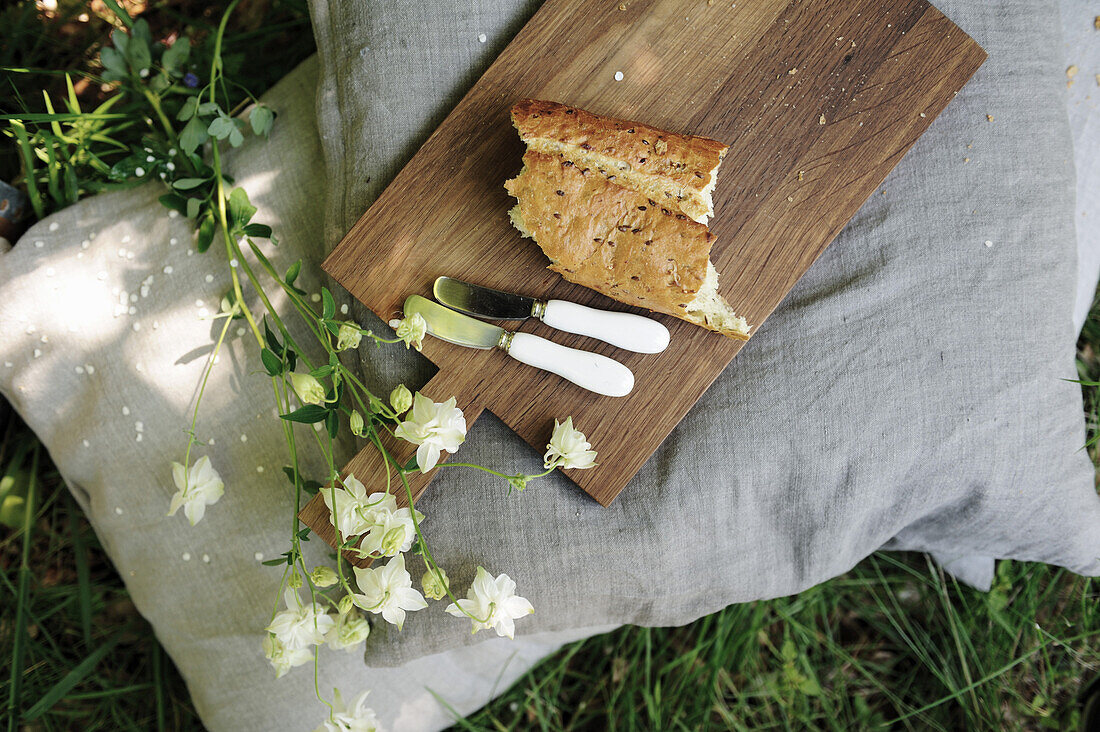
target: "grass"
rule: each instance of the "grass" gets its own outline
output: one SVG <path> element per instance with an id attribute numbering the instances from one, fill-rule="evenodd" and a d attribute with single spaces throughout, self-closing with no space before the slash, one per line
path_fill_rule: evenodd
<path id="1" fill-rule="evenodd" d="M 460 730 L 687 730 L 730 729 L 1073 730 L 1079 723 L 1078 692 L 1100 669 L 1100 583 L 1042 565 L 1000 562 L 993 592 L 980 593 L 959 585 L 921 555 L 874 554 L 849 573 L 790 598 L 733 606 L 681 628 L 626 628 L 562 648 L 482 710 L 454 725 Z M 0 707 L 9 730 L 201 730 L 181 678 L 134 607 L 92 530 L 29 429 L 0 401 L 0 521 L 9 525 L 0 529 L 0 659 Z M 109 14 L 78 20 L 91 5 L 63 0 L 55 17 L 45 22 L 33 3 L 23 2 L 0 11 L 0 65 L 20 64 L 70 71 L 85 109 L 104 101 L 98 83 L 80 83 L 98 72 L 94 59 L 109 25 Z M 288 71 L 313 49 L 303 1 L 253 0 L 243 3 L 229 45 L 259 49 L 236 60 L 257 93 Z M 196 39 L 211 28 L 221 9 L 193 0 L 125 1 L 131 14 L 142 10 L 157 34 L 184 30 Z M 63 76 L 9 75 L 5 111 L 35 109 L 42 83 L 58 98 L 69 93 Z M 1079 341 L 1078 370 L 1083 381 L 1100 381 L 1100 307 L 1096 307 Z M 1085 386 L 1085 418 L 1093 435 L 1100 420 L 1100 389 Z M 0 176 L 11 180 L 20 162 L 7 146 L 0 151 Z"/>

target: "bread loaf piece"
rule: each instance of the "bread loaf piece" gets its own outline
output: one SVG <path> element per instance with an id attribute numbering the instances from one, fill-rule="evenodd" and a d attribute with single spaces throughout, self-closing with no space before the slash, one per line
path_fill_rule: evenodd
<path id="1" fill-rule="evenodd" d="M 524 157 L 524 168 L 517 177 L 506 182 L 505 187 L 520 203 L 509 212 L 513 223 L 524 235 L 533 238 L 551 260 L 551 268 L 570 281 L 598 291 L 617 300 L 675 316 L 733 338 L 748 339 L 750 329 L 744 318 L 737 316 L 717 291 L 717 272 L 708 259 L 714 238 L 705 225 L 695 222 L 671 204 L 617 184 L 597 170 L 557 154 L 547 154 L 529 148 Z"/>
<path id="2" fill-rule="evenodd" d="M 707 138 L 667 132 L 640 123 L 603 117 L 572 107 L 553 102 L 525 99 L 512 106 L 512 120 L 528 148 L 547 154 L 559 154 L 579 166 L 599 171 L 611 181 L 640 193 L 668 208 L 680 211 L 704 225 L 713 214 L 712 192 L 715 186 L 718 169 L 728 146 Z"/>

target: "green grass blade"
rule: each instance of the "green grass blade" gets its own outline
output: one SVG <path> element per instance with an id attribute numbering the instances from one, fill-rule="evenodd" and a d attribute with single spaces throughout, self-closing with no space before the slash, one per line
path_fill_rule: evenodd
<path id="1" fill-rule="evenodd" d="M 92 645 L 92 592 L 86 547 L 83 536 L 83 523 L 71 522 L 72 529 L 71 533 L 75 558 L 75 563 L 77 574 L 78 594 L 81 625 L 85 647 L 90 649 Z"/>
<path id="2" fill-rule="evenodd" d="M 24 181 L 28 197 L 38 219 L 45 218 L 45 207 L 35 179 L 35 159 L 33 146 L 31 144 L 24 124 L 20 121 L 13 119 L 10 126 L 16 138 L 22 159 Z"/>
<path id="3" fill-rule="evenodd" d="M 122 626 L 109 640 L 87 656 L 37 701 L 27 712 L 24 721 L 34 721 L 51 708 L 59 701 L 74 687 L 88 676 L 105 656 L 115 647 L 129 629 L 129 626 Z"/>
<path id="4" fill-rule="evenodd" d="M 118 4 L 117 0 L 103 0 L 104 4 L 108 6 L 108 7 L 128 29 L 133 27 L 133 20 L 123 8 Z"/>
<path id="5" fill-rule="evenodd" d="M 16 598 L 16 616 L 13 632 L 13 647 L 11 657 L 11 666 L 8 708 L 8 732 L 15 732 L 19 725 L 19 711 L 22 701 L 21 696 L 25 657 L 27 632 L 26 624 L 28 600 L 30 593 L 30 554 L 37 482 L 40 450 L 36 444 L 33 455 L 31 473 L 26 500 L 26 509 L 23 529 L 21 560 Z"/>

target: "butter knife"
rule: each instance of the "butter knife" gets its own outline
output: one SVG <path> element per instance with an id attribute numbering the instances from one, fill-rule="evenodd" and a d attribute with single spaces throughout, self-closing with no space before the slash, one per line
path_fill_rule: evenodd
<path id="1" fill-rule="evenodd" d="M 634 386 L 634 376 L 628 367 L 614 360 L 596 353 L 569 348 L 532 334 L 511 332 L 464 315 L 418 295 L 407 297 L 403 308 L 406 318 L 419 313 L 426 321 L 428 334 L 453 344 L 478 349 L 500 348 L 513 358 L 525 364 L 554 373 L 589 391 L 608 396 L 617 397 L 628 395 Z"/>
<path id="2" fill-rule="evenodd" d="M 559 299 L 541 300 L 476 285 L 450 277 L 440 277 L 435 280 L 433 294 L 439 302 L 460 312 L 480 318 L 496 320 L 520 320 L 535 316 L 555 329 L 595 338 L 620 348 L 641 353 L 659 353 L 667 347 L 670 337 L 666 326 L 652 319 L 629 313 L 602 310 Z"/>

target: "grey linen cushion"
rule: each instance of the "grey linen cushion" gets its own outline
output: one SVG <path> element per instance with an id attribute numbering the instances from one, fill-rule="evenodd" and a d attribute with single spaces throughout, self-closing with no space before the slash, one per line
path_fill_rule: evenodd
<path id="1" fill-rule="evenodd" d="M 1074 378 L 1074 177 L 1056 4 L 949 2 L 939 7 L 989 52 L 989 60 L 922 138 L 611 507 L 602 509 L 558 474 L 507 498 L 505 484 L 479 473 L 450 470 L 419 501 L 435 557 L 462 582 L 477 564 L 512 575 L 537 612 L 517 624 L 519 632 L 570 628 L 593 622 L 680 624 L 734 602 L 789 594 L 841 573 L 878 548 L 926 550 L 973 585 L 988 585 L 995 557 L 1045 561 L 1088 574 L 1100 574 L 1100 509 L 1084 444 L 1080 388 L 1064 380 Z M 438 2 L 360 6 L 311 0 L 323 71 L 317 116 L 330 179 L 326 230 L 328 245 L 334 245 L 533 11 L 535 2 Z M 425 614 L 411 617 L 405 636 L 376 637 L 367 650 L 368 663 L 398 663 L 422 654 L 484 639 Z M 460 452 L 463 460 L 533 473 L 540 458 L 496 419 L 479 419 Z M 380 384 L 399 377 L 423 384 L 432 368 L 416 355 L 394 365 L 365 353 L 363 369 Z M 372 327 L 383 326 L 360 307 L 357 314 Z"/>
<path id="2" fill-rule="evenodd" d="M 203 256 L 191 251 L 192 227 L 180 218 L 169 218 L 157 199 L 162 189 L 150 185 L 86 200 L 36 224 L 0 262 L 0 391 L 39 435 L 125 581 L 139 610 L 147 617 L 183 675 L 206 727 L 217 732 L 312 730 L 325 718 L 325 708 L 314 697 L 312 668 L 301 666 L 277 681 L 259 646 L 278 592 L 280 569 L 260 564 L 287 550 L 293 499 L 280 467 L 287 463 L 280 426 L 272 416 L 270 383 L 258 373 L 254 342 L 235 328 L 208 385 L 196 432 L 207 444 L 192 456 L 208 455 L 226 483 L 226 495 L 192 528 L 181 514 L 165 517 L 173 487 L 168 463 L 182 460 L 196 385 L 220 322 L 208 320 L 229 285 L 224 251 L 215 246 Z M 370 668 L 358 654 L 321 648 L 319 687 L 329 699 L 335 686 L 349 698 L 371 688 L 370 700 L 386 730 L 433 730 L 449 725 L 453 717 L 432 692 L 463 714 L 476 709 L 562 643 L 609 627 L 527 635 L 514 643 L 502 638 L 474 647 L 428 655 L 401 668 Z M 318 64 L 308 61 L 264 97 L 280 115 L 269 143 L 251 139 L 228 157 L 227 168 L 259 208 L 256 220 L 272 224 L 281 242 L 271 255 L 280 268 L 304 256 L 304 287 L 317 288 L 324 177 L 312 107 Z M 305 544 L 308 567 L 327 563 L 328 548 L 317 541 Z M 305 474 L 325 474 L 314 458 Z"/>

